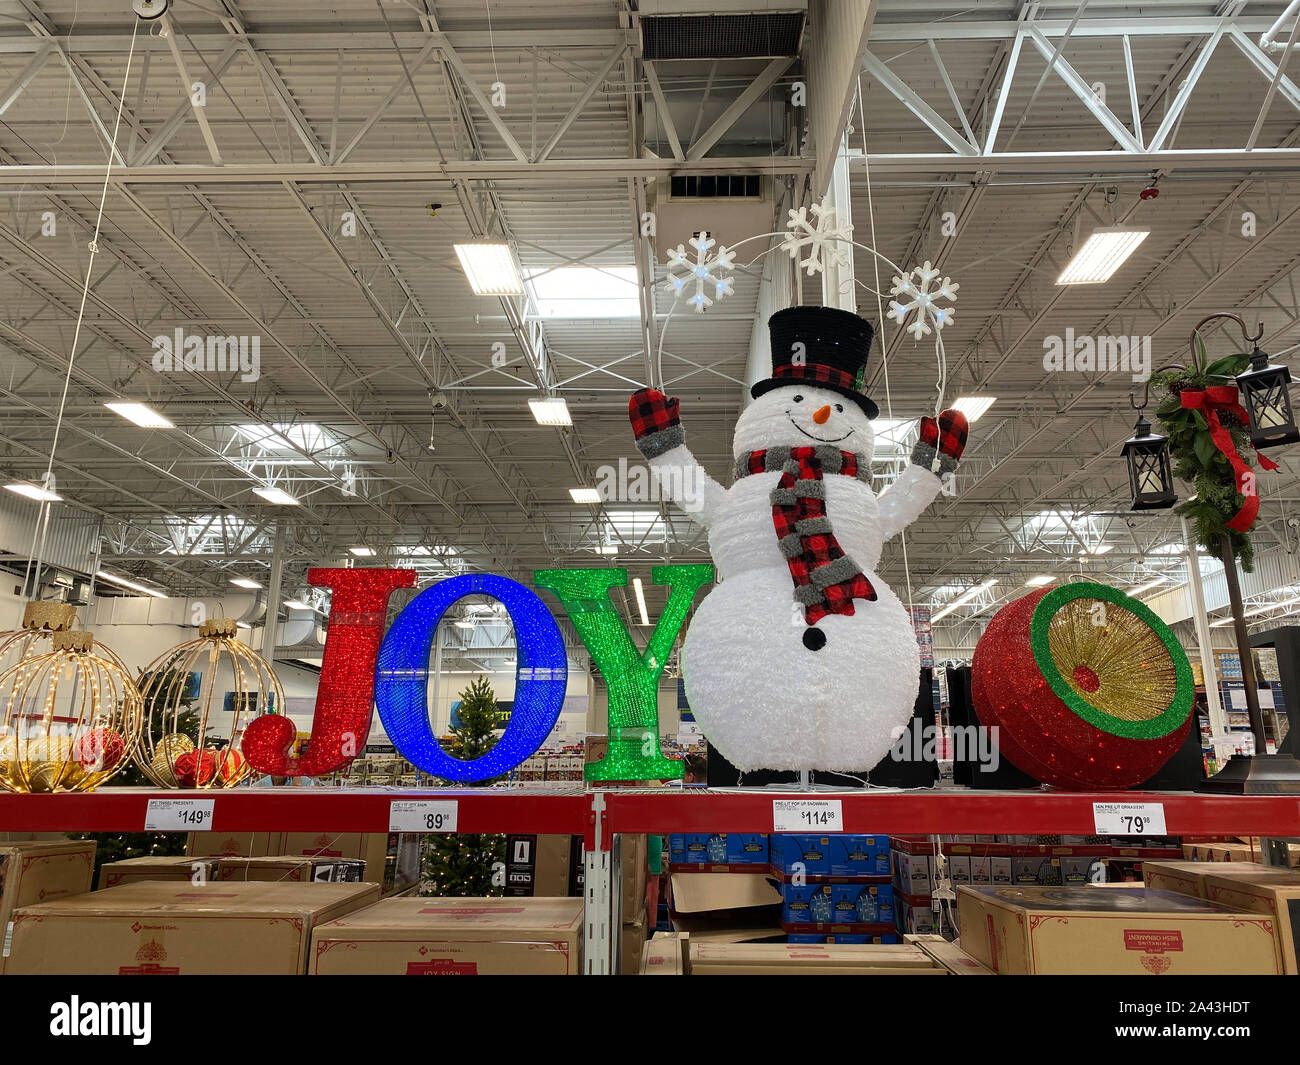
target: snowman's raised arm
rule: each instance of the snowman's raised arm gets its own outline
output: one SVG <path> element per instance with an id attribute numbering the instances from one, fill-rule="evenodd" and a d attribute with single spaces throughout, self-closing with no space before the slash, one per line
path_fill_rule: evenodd
<path id="1" fill-rule="evenodd" d="M 903 530 L 925 510 L 942 488 L 945 479 L 954 473 L 965 446 L 969 429 L 966 417 L 958 410 L 945 410 L 936 418 L 921 418 L 919 438 L 912 452 L 911 463 L 878 498 L 879 515 L 883 538 L 888 540 Z"/>
<path id="2" fill-rule="evenodd" d="M 707 474 L 684 444 L 684 430 L 680 421 L 677 398 L 668 398 L 656 389 L 639 389 L 629 400 L 629 413 L 638 449 L 647 460 L 659 485 L 661 497 L 670 499 L 689 516 L 707 527 L 726 490 Z"/>

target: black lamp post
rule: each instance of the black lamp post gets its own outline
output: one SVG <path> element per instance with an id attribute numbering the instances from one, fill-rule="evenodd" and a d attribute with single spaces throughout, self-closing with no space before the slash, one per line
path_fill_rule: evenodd
<path id="1" fill-rule="evenodd" d="M 1121 453 L 1127 460 L 1133 511 L 1169 509 L 1176 501 L 1172 476 L 1168 440 L 1165 436 L 1153 433 L 1150 423 L 1140 411 L 1133 436 L 1124 443 Z"/>
<path id="2" fill-rule="evenodd" d="M 1296 425 L 1288 387 L 1291 376 L 1286 366 L 1268 364 L 1268 356 L 1256 345 L 1253 350 L 1249 369 L 1235 379 L 1249 418 L 1249 433 L 1252 444 L 1257 450 L 1300 441 L 1300 429 Z"/>

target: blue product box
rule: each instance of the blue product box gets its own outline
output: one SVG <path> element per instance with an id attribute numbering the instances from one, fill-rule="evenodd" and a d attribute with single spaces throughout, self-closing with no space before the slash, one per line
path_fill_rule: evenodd
<path id="1" fill-rule="evenodd" d="M 834 908 L 833 885 L 825 884 L 783 884 L 783 922 L 800 924 L 827 923 L 834 920 Z"/>
<path id="2" fill-rule="evenodd" d="M 833 922 L 837 924 L 856 924 L 895 923 L 893 885 L 882 884 L 838 883 L 832 885 Z"/>
<path id="3" fill-rule="evenodd" d="M 685 863 L 686 859 L 685 854 L 685 835 L 678 833 L 668 835 L 668 859 L 670 863 L 679 864 Z"/>
<path id="4" fill-rule="evenodd" d="M 766 865 L 769 860 L 768 836 L 761 834 L 728 833 L 726 837 L 727 862 L 734 864 L 755 864 Z"/>
<path id="5" fill-rule="evenodd" d="M 728 860 L 728 843 L 726 834 L 713 833 L 705 836 L 705 860 L 707 864 L 725 864 Z"/>
<path id="6" fill-rule="evenodd" d="M 672 845 L 670 841 L 670 860 L 687 864 L 709 864 L 708 847 L 710 836 L 706 834 L 685 834 L 681 836 L 682 846 L 680 856 L 672 851 Z"/>
<path id="7" fill-rule="evenodd" d="M 782 834 L 770 836 L 770 858 L 772 865 L 785 875 L 801 871 L 806 874 L 827 875 L 830 871 L 830 861 L 829 856 L 831 836 L 823 835 Z M 802 870 L 796 870 L 795 865 L 802 863 Z"/>
<path id="8" fill-rule="evenodd" d="M 829 836 L 828 857 L 828 873 L 835 876 L 867 876 L 890 875 L 889 836 L 882 835 L 844 834 Z"/>
<path id="9" fill-rule="evenodd" d="M 792 933 L 787 936 L 788 943 L 793 944 L 822 944 L 827 942 L 828 937 L 824 934 L 796 934 Z"/>

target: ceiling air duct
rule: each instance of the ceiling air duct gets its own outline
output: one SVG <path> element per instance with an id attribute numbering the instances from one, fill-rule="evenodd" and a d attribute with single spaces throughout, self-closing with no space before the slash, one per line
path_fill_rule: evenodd
<path id="1" fill-rule="evenodd" d="M 642 55 L 645 60 L 668 60 L 771 58 L 797 55 L 803 34 L 807 4 L 798 0 L 778 0 L 768 8 L 752 0 L 712 0 L 706 3 L 699 0 L 642 0 L 639 6 Z"/>

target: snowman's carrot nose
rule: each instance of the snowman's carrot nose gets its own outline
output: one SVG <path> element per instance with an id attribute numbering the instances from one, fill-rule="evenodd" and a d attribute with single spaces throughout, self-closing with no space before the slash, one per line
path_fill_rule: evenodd
<path id="1" fill-rule="evenodd" d="M 824 424 L 829 418 L 831 411 L 831 407 L 826 405 L 816 411 L 813 416 L 813 420 L 818 424 Z"/>

